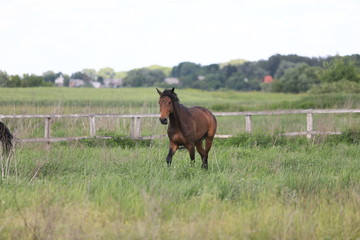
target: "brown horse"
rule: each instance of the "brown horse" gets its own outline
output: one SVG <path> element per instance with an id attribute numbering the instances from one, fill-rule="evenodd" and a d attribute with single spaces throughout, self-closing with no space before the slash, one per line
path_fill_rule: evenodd
<path id="1" fill-rule="evenodd" d="M 7 128 L 5 124 L 0 121 L 0 141 L 2 145 L 2 153 L 4 156 L 8 156 L 10 153 L 13 147 L 13 140 L 14 138 L 12 134 L 8 128 Z"/>
<path id="2" fill-rule="evenodd" d="M 169 152 L 166 159 L 168 166 L 170 166 L 172 161 L 173 156 L 180 146 L 184 146 L 189 152 L 191 163 L 194 164 L 195 160 L 195 146 L 202 159 L 202 167 L 206 169 L 208 168 L 208 152 L 210 151 L 217 126 L 217 122 L 215 116 L 208 110 L 202 107 L 196 106 L 188 108 L 180 103 L 176 93 L 174 91 L 174 87 L 170 90 L 164 90 L 162 93 L 160 90 L 156 89 L 160 96 L 159 104 L 160 108 L 160 121 L 163 125 L 168 123 L 167 118 L 169 119 L 169 124 L 167 132 L 170 141 Z M 205 150 L 201 143 L 205 138 Z"/>

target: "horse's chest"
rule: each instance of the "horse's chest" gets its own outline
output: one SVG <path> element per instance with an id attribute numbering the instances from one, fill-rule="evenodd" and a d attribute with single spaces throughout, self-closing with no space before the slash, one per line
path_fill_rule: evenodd
<path id="1" fill-rule="evenodd" d="M 181 132 L 168 132 L 169 139 L 173 142 L 178 143 L 176 144 L 182 145 L 186 143 L 186 139 L 185 138 Z"/>

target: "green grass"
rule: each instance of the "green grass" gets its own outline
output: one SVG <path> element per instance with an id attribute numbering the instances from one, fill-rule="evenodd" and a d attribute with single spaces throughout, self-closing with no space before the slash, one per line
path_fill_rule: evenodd
<path id="1" fill-rule="evenodd" d="M 131 88 L 109 89 L 77 88 L 0 88 L 0 110 L 2 114 L 39 113 L 56 113 L 60 114 L 64 113 L 107 113 L 111 112 L 122 113 L 136 112 L 141 113 L 158 112 L 158 95 L 154 88 Z M 224 91 L 211 92 L 192 89 L 175 89 L 182 103 L 188 106 L 199 105 L 209 108 L 214 111 L 254 111 L 259 110 L 290 109 L 327 108 L 352 108 L 359 107 L 360 103 L 360 96 L 355 94 L 326 94 L 318 95 L 248 92 Z"/>
<path id="2" fill-rule="evenodd" d="M 314 115 L 314 129 L 327 131 L 340 130 L 346 134 L 326 138 L 319 136 L 310 142 L 303 138 L 286 138 L 270 134 L 288 131 L 305 131 L 305 115 L 279 116 L 256 116 L 252 117 L 254 135 L 244 134 L 245 122 L 244 117 L 219 117 L 218 134 L 239 134 L 235 138 L 228 140 L 216 139 L 209 157 L 209 171 L 202 170 L 198 154 L 195 166 L 191 168 L 187 151 L 178 151 L 173 159 L 173 165 L 168 169 L 165 160 L 168 150 L 168 139 L 135 142 L 127 139 L 117 138 L 105 141 L 92 139 L 75 142 L 53 144 L 49 146 L 38 143 L 17 144 L 10 175 L 0 181 L 0 239 L 360 239 L 360 162 L 358 114 L 325 115 Z M 153 88 L 94 89 L 40 88 L 28 89 L 0 89 L 0 114 L 126 113 L 158 113 L 158 95 Z M 291 109 L 303 106 L 349 107 L 359 107 L 356 96 L 315 96 L 265 93 L 210 92 L 188 89 L 178 89 L 178 94 L 182 103 L 188 106 L 202 105 L 216 111 Z M 56 137 L 89 135 L 89 119 L 62 119 L 52 121 L 51 135 Z M 19 137 L 43 137 L 43 119 L 4 119 L 5 124 Z M 108 119 L 96 120 L 99 135 L 129 136 L 130 119 Z M 143 119 L 141 132 L 145 135 L 166 134 L 166 128 L 155 119 Z"/>
<path id="3" fill-rule="evenodd" d="M 81 88 L 82 89 L 69 88 L 0 88 L 0 109 L 2 114 L 6 114 L 47 113 L 56 113 L 60 114 L 65 113 L 106 113 L 110 112 L 121 113 L 128 113 L 132 112 L 143 113 L 151 113 L 158 112 L 158 95 L 155 88 L 132 88 L 110 89 L 101 89 Z M 188 106 L 199 105 L 210 108 L 214 111 L 235 111 L 244 109 L 249 110 L 262 109 L 264 105 L 270 107 L 270 104 L 275 104 L 287 101 L 291 102 L 300 99 L 302 95 L 271 93 L 258 93 L 260 92 L 245 93 L 232 91 L 214 92 L 209 92 L 191 89 L 175 89 L 182 103 Z"/>
<path id="4" fill-rule="evenodd" d="M 39 145 L 28 145 L 18 146 L 16 153 L 18 176 L 14 175 L 0 182 L 0 235 L 1 239 L 60 239 L 142 239 L 146 238 L 167 239 L 280 239 L 355 239 L 360 237 L 360 218 L 358 214 L 360 191 L 360 155 L 359 146 L 342 144 L 333 146 L 300 144 L 296 147 L 292 145 L 277 147 L 237 147 L 216 143 L 210 155 L 209 170 L 205 171 L 200 168 L 200 159 L 196 156 L 196 167 L 190 167 L 187 151 L 180 151 L 174 156 L 172 168 L 167 168 L 165 161 L 167 150 L 164 140 L 154 141 L 150 146 L 100 147 L 89 147 L 85 144 L 54 144 L 49 151 Z"/>
<path id="5" fill-rule="evenodd" d="M 158 95 L 155 89 L 151 88 L 92 89 L 88 88 L 79 89 L 69 88 L 24 88 L 8 89 L 0 88 L 0 114 L 59 114 L 82 113 L 114 113 L 118 114 L 137 113 L 158 113 Z M 320 107 L 348 108 L 360 106 L 359 97 L 354 95 L 343 95 L 313 96 L 288 94 L 252 92 L 248 93 L 228 91 L 209 92 L 191 89 L 178 89 L 177 92 L 182 103 L 188 106 L 199 105 L 204 106 L 213 111 L 242 111 L 247 110 L 251 111 L 260 110 L 312 108 Z M 306 115 L 253 116 L 253 131 L 283 132 L 306 131 Z M 314 126 L 316 130 L 331 131 L 342 131 L 357 124 L 359 118 L 358 114 L 339 115 L 319 114 L 314 116 Z M 89 136 L 89 119 L 52 119 L 51 137 L 79 136 Z M 44 137 L 44 119 L 5 119 L 4 123 L 20 138 Z M 97 131 L 99 135 L 129 136 L 130 119 L 103 118 L 97 120 Z M 245 118 L 241 117 L 218 117 L 218 134 L 237 134 L 245 131 Z M 156 118 L 142 119 L 141 134 L 144 136 L 166 134 L 166 127 L 159 124 Z"/>

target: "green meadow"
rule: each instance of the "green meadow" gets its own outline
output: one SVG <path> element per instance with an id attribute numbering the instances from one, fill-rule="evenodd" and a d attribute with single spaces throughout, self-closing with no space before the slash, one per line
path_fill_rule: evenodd
<path id="1" fill-rule="evenodd" d="M 9 176 L 0 180 L 0 239 L 360 239 L 360 136 L 358 115 L 341 115 L 315 116 L 315 128 L 343 130 L 347 133 L 343 135 L 328 137 L 321 136 L 314 139 L 279 137 L 272 133 L 305 128 L 306 116 L 253 117 L 254 134 L 244 134 L 244 119 L 232 117 L 219 117 L 219 134 L 239 134 L 231 139 L 215 139 L 209 158 L 209 170 L 201 170 L 201 158 L 197 154 L 195 166 L 191 167 L 187 151 L 183 150 L 176 153 L 171 167 L 167 167 L 165 160 L 168 142 L 166 138 L 149 141 L 136 141 L 120 138 L 109 140 L 88 140 L 47 145 L 39 143 L 16 143 Z M 158 96 L 154 88 L 103 89 L 34 88 L 30 89 L 0 89 L 0 114 L 57 114 L 80 113 L 158 113 Z M 316 108 L 360 108 L 358 96 L 342 95 L 316 96 L 264 93 L 246 93 L 227 91 L 209 92 L 180 88 L 177 92 L 182 103 L 188 106 L 201 105 L 216 111 L 243 111 Z M 42 137 L 44 123 L 40 120 L 1 119 L 19 137 Z M 81 135 L 88 134 L 88 120 L 57 120 L 52 123 L 52 134 L 56 136 Z M 111 134 L 115 136 L 127 136 L 128 120 L 104 119 L 99 121 L 98 134 Z M 166 128 L 155 118 L 142 121 L 142 134 L 166 134 Z"/>
<path id="2" fill-rule="evenodd" d="M 2 114 L 22 114 L 26 113 L 33 114 L 49 114 L 50 112 L 56 114 L 79 113 L 131 113 L 154 113 L 158 111 L 157 101 L 159 96 L 155 88 L 132 88 L 110 89 L 96 89 L 90 88 L 86 89 L 66 88 L 0 88 L 0 100 L 1 104 L 0 109 Z M 225 91 L 210 92 L 192 89 L 176 89 L 181 102 L 186 105 L 201 105 L 217 111 L 257 110 L 265 108 L 269 109 L 278 107 L 278 104 L 289 104 L 299 99 L 304 95 L 299 95 L 276 93 L 245 92 Z"/>

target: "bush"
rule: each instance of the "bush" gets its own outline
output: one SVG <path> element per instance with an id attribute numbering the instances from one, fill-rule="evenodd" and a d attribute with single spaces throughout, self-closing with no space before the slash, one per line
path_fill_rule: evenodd
<path id="1" fill-rule="evenodd" d="M 334 108 L 357 108 L 360 104 L 360 94 L 342 93 L 332 93 L 330 94 L 316 94 L 306 95 L 300 99 L 296 101 L 288 102 L 290 101 L 284 101 L 279 103 L 271 104 L 268 109 L 311 109 Z"/>
<path id="2" fill-rule="evenodd" d="M 352 58 L 336 56 L 331 60 L 329 61 L 324 63 L 324 67 L 326 69 L 320 73 L 319 77 L 322 82 L 336 82 L 343 81 L 360 82 L 360 75 L 358 67 L 356 66 L 356 62 L 351 59 Z"/>
<path id="3" fill-rule="evenodd" d="M 219 104 L 215 104 L 211 105 L 210 109 L 212 109 L 214 111 L 224 112 L 229 111 L 227 112 L 236 111 L 245 111 L 245 108 L 237 104 L 221 103 L 217 103 Z"/>
<path id="4" fill-rule="evenodd" d="M 360 144 L 360 128 L 356 129 L 349 129 L 345 131 L 339 135 L 330 135 L 322 136 L 321 141 L 315 141 L 316 137 L 312 141 L 308 139 L 304 136 L 300 137 L 299 136 L 293 137 L 285 136 L 280 133 L 271 135 L 267 133 L 242 133 L 233 137 L 226 139 L 221 139 L 216 140 L 216 144 L 228 146 L 245 147 L 264 147 L 264 148 L 276 146 L 296 146 L 314 144 L 324 144 L 328 145 L 347 144 Z"/>
<path id="5" fill-rule="evenodd" d="M 342 81 L 334 82 L 329 82 L 323 83 L 312 88 L 307 92 L 311 94 L 316 94 L 335 93 L 360 93 L 360 83 L 355 82 L 347 80 L 340 80 Z"/>
<path id="6" fill-rule="evenodd" d="M 88 147 L 104 147 L 102 146 L 113 147 L 131 148 L 140 147 L 146 147 L 151 145 L 151 140 L 134 140 L 129 138 L 123 137 L 115 137 L 108 139 L 94 138 L 84 139 L 77 141 L 81 144 Z"/>
<path id="7" fill-rule="evenodd" d="M 356 128 L 358 129 L 349 129 L 345 130 L 342 134 L 338 135 L 332 135 L 327 137 L 327 142 L 329 143 L 336 144 L 340 143 L 353 144 L 360 144 L 360 128 Z"/>
<path id="8" fill-rule="evenodd" d="M 230 146 L 247 147 L 266 147 L 279 146 L 297 144 L 307 144 L 308 141 L 307 141 L 305 137 L 289 137 L 285 136 L 280 133 L 276 134 L 272 134 L 264 133 L 258 132 L 260 133 L 242 133 L 240 134 L 225 140 L 221 141 L 221 145 L 222 144 Z"/>

